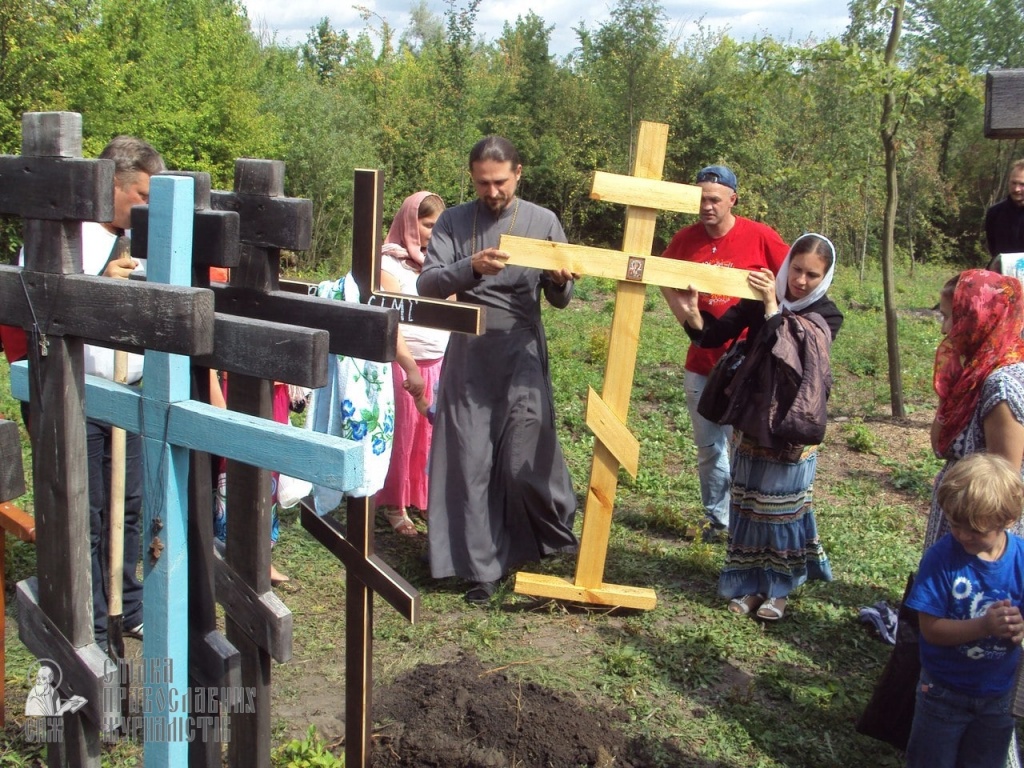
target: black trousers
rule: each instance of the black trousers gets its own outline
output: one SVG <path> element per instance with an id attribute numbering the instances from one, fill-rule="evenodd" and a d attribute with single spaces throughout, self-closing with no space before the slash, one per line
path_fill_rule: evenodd
<path id="1" fill-rule="evenodd" d="M 107 633 L 110 562 L 109 563 L 110 525 L 109 505 L 111 478 L 111 426 L 89 419 L 87 427 L 91 556 L 94 621 L 94 633 L 98 644 L 105 645 Z M 142 585 L 136 575 L 140 551 L 142 490 L 142 438 L 129 432 L 126 436 L 124 521 L 124 559 L 122 583 L 124 625 L 125 629 L 137 627 L 143 621 L 142 598 Z"/>

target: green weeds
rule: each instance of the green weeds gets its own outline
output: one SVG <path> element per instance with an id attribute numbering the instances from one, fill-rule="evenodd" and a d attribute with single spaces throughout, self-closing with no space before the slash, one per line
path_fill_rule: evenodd
<path id="1" fill-rule="evenodd" d="M 378 525 L 378 554 L 420 592 L 420 622 L 411 626 L 377 597 L 374 618 L 374 674 L 379 686 L 417 665 L 449 662 L 462 653 L 475 653 L 487 667 L 570 694 L 595 705 L 625 709 L 629 733 L 647 744 L 651 768 L 685 764 L 774 768 L 826 765 L 838 768 L 900 765 L 897 751 L 856 734 L 853 727 L 889 651 L 856 621 L 859 607 L 899 597 L 908 571 L 916 567 L 931 483 L 939 464 L 927 451 L 895 456 L 868 417 L 883 418 L 889 401 L 880 281 L 876 273 L 860 285 L 853 270 L 842 270 L 832 291 L 847 319 L 833 350 L 832 415 L 850 418 L 821 450 L 815 494 L 818 529 L 833 566 L 834 581 L 808 583 L 794 594 L 784 620 L 772 626 L 728 613 L 716 587 L 725 548 L 686 539 L 703 515 L 681 375 L 688 342 L 655 290 L 648 290 L 627 425 L 641 446 L 638 477 L 620 472 L 604 574 L 606 583 L 650 587 L 658 594 L 657 608 L 643 612 L 561 604 L 514 594 L 509 581 L 487 608 L 469 607 L 461 599 L 467 585 L 452 579 L 434 581 L 421 557 L 426 539 L 404 540 Z M 285 705 L 292 712 L 316 691 L 340 691 L 344 674 L 345 569 L 298 526 L 294 514 L 285 512 L 274 560 L 292 579 L 293 589 L 279 594 L 294 614 L 294 660 L 273 668 L 275 719 L 274 766 L 342 766 L 321 731 L 300 718 L 279 716 Z M 586 388 L 602 389 L 615 283 L 588 278 L 578 282 L 576 300 L 564 311 L 545 310 L 559 431 L 580 504 L 581 527 L 594 443 L 585 423 Z M 949 271 L 918 268 L 912 281 L 901 276 L 900 325 L 904 394 L 911 409 L 934 404 L 930 374 L 939 327 L 928 311 Z M 8 541 L 6 571 L 9 584 L 34 572 L 34 548 Z M 0 739 L 0 767 L 34 764 L 40 753 L 11 737 L 9 728 Z M 13 608 L 8 608 L 8 670 L 28 668 L 30 657 L 17 639 Z M 823 473 L 844 449 L 856 451 L 872 471 Z M 529 569 L 572 579 L 576 562 L 570 558 L 550 558 Z M 5 369 L 0 372 L 0 411 L 15 416 Z M 110 766 L 133 765 L 134 756 L 112 753 Z M 11 691 L 21 706 L 25 692 Z"/>

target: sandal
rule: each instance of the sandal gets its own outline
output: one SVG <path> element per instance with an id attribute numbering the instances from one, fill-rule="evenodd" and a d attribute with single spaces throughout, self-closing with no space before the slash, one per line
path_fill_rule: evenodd
<path id="1" fill-rule="evenodd" d="M 757 617 L 766 621 L 777 621 L 783 618 L 787 600 L 785 597 L 774 597 L 768 599 L 762 603 L 756 614 Z"/>
<path id="2" fill-rule="evenodd" d="M 403 536 L 414 537 L 420 534 L 404 509 L 398 508 L 387 508 L 382 510 L 389 524 L 395 533 Z"/>
<path id="3" fill-rule="evenodd" d="M 763 595 L 745 595 L 731 599 L 727 607 L 730 612 L 739 615 L 747 615 L 758 608 L 764 600 Z"/>

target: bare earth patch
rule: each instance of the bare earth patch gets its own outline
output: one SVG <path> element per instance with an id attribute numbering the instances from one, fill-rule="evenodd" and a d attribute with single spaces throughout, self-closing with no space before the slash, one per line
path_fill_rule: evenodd
<path id="1" fill-rule="evenodd" d="M 374 730 L 372 764 L 375 768 L 419 767 L 512 768 L 516 766 L 617 766 L 621 768 L 654 764 L 649 757 L 652 748 L 662 756 L 674 753 L 673 744 L 654 745 L 626 737 L 623 729 L 627 715 L 604 704 L 552 690 L 536 683 L 520 681 L 508 668 L 486 669 L 477 657 L 459 650 L 456 658 L 437 658 L 438 663 L 420 664 L 375 687 L 374 701 Z M 877 453 L 856 452 L 848 446 L 844 419 L 831 424 L 818 469 L 816 488 L 823 497 L 842 480 L 870 477 L 879 479 L 879 504 L 911 504 L 927 512 L 921 501 L 885 482 L 890 472 L 881 462 L 916 456 L 928 449 L 931 412 L 918 412 L 906 419 L 880 419 L 861 422 L 871 435 Z M 343 729 L 343 686 L 324 686 L 313 669 L 291 681 L 292 693 L 276 707 L 276 715 L 292 724 L 313 723 L 333 747 L 341 749 Z M 715 688 L 745 690 L 752 684 L 748 674 L 727 664 L 729 673 Z M 377 542 L 384 559 L 396 558 L 408 543 L 396 541 L 384 531 Z M 529 642 L 556 653 L 543 629 L 542 619 L 531 634 Z M 334 662 L 343 666 L 343 645 L 340 637 Z M 679 755 L 690 764 L 701 764 L 700 757 Z M 530 615 L 520 615 L 518 621 L 530 622 Z M 571 652 L 561 663 L 571 664 Z"/>

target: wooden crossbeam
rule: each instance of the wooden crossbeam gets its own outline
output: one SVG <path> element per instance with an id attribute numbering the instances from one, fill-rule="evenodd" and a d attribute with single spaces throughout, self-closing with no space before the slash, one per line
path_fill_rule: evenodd
<path id="1" fill-rule="evenodd" d="M 699 210 L 702 189 L 698 186 L 679 184 L 655 179 L 596 171 L 593 175 L 590 196 L 593 199 L 604 202 L 622 204 L 645 208 L 687 213 L 693 213 Z"/>
<path id="2" fill-rule="evenodd" d="M 700 188 L 660 181 L 669 132 L 667 125 L 645 122 L 641 125 L 632 177 L 595 173 L 593 198 L 628 204 L 622 252 L 502 236 L 499 247 L 510 254 L 509 264 L 544 269 L 569 268 L 573 273 L 617 279 L 616 298 L 602 393 L 588 392 L 587 424 L 594 433 L 595 443 L 578 560 L 574 582 L 552 576 L 519 572 L 516 577 L 515 592 L 541 597 L 649 610 L 656 606 L 656 594 L 650 589 L 607 584 L 603 581 L 619 468 L 623 465 L 634 477 L 637 471 L 639 447 L 626 425 L 647 284 L 685 288 L 692 285 L 699 290 L 726 295 L 755 298 L 746 281 L 747 272 L 650 257 L 658 208 L 695 213 L 699 210 Z"/>
<path id="3" fill-rule="evenodd" d="M 77 714 L 63 716 L 63 757 L 70 765 L 100 766 L 99 730 L 104 717 L 104 652 L 93 643 L 93 628 L 86 446 L 83 400 L 83 343 L 80 337 L 61 334 L 51 321 L 51 313 L 65 312 L 68 303 L 58 291 L 45 297 L 28 293 L 37 317 L 29 341 L 34 396 L 31 405 L 32 438 L 38 579 L 19 585 L 19 635 L 32 654 L 62 662 L 62 695 L 82 695 L 90 703 Z M 22 157 L 0 159 L 0 211 L 25 217 L 25 272 L 0 274 L 6 300 L 0 301 L 0 322 L 15 324 L 11 306 L 25 302 L 22 278 L 32 284 L 35 272 L 71 276 L 82 273 L 81 220 L 110 221 L 113 217 L 113 162 L 81 160 L 81 116 L 70 113 L 25 113 L 22 117 Z M 111 306 L 125 306 L 128 302 L 114 301 L 101 309 L 106 314 Z M 22 291 L 22 299 L 13 298 L 14 288 Z"/>
<path id="4" fill-rule="evenodd" d="M 984 134 L 987 138 L 998 139 L 1017 139 L 1024 138 L 1024 85 L 1024 69 L 1004 69 L 989 71 L 986 76 L 985 97 Z"/>
<path id="5" fill-rule="evenodd" d="M 482 334 L 485 324 L 485 308 L 479 306 L 385 291 L 381 288 L 381 270 L 380 261 L 384 186 L 383 174 L 380 170 L 356 169 L 355 174 L 353 224 L 353 254 L 352 273 L 360 290 L 361 301 L 368 305 L 397 310 L 403 323 L 418 325 L 474 335 Z M 377 359 L 359 355 L 355 356 L 367 359 Z"/>
<path id="6" fill-rule="evenodd" d="M 702 292 L 747 298 L 757 298 L 747 282 L 747 271 L 700 264 L 623 252 L 614 252 L 599 248 L 537 240 L 504 234 L 500 240 L 499 248 L 515 255 L 510 262 L 520 266 L 542 269 L 568 269 L 576 274 L 620 280 L 641 284 L 686 289 L 691 286 Z"/>
<path id="7" fill-rule="evenodd" d="M 26 269 L 0 264 L 0 322 L 32 330 L 34 320 L 42 323 L 41 330 L 48 339 L 58 336 L 72 336 L 105 345 L 128 349 L 150 349 L 175 354 L 191 355 L 212 353 L 213 295 L 206 291 L 197 291 L 191 287 L 150 284 L 132 280 L 113 280 L 103 277 L 78 274 L 52 274 L 36 271 L 26 261 Z M 47 307 L 46 313 L 40 313 L 39 307 Z"/>

